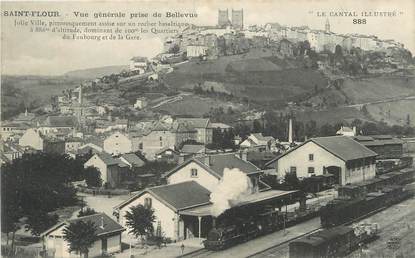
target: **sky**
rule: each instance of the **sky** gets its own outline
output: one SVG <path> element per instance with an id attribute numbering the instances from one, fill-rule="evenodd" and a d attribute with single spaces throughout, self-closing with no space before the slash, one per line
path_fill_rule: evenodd
<path id="1" fill-rule="evenodd" d="M 392 1 L 380 0 L 357 1 L 331 0 L 262 0 L 240 1 L 232 0 L 228 1 L 212 0 L 177 0 L 161 1 L 139 0 L 137 1 L 111 1 L 21 2 L 1 2 L 1 56 L 2 74 L 60 75 L 73 70 L 112 65 L 127 65 L 131 56 L 143 56 L 152 57 L 161 52 L 163 39 L 166 34 L 145 34 L 141 40 L 88 41 L 82 40 L 63 40 L 60 33 L 30 33 L 27 28 L 14 26 L 14 17 L 6 17 L 3 11 L 26 10 L 56 10 L 60 12 L 62 21 L 80 21 L 74 17 L 73 11 L 86 12 L 91 15 L 95 12 L 124 12 L 128 14 L 132 12 L 147 12 L 152 13 L 157 11 L 163 14 L 167 11 L 174 12 L 186 12 L 197 13 L 198 17 L 193 19 L 179 18 L 174 21 L 192 23 L 198 25 L 216 25 L 218 9 L 244 9 L 244 26 L 255 24 L 262 25 L 269 22 L 277 22 L 283 25 L 294 26 L 306 25 L 313 29 L 323 29 L 327 17 L 318 17 L 317 12 L 335 12 L 348 11 L 360 13 L 365 12 L 395 11 L 398 15 L 394 17 L 366 17 L 366 24 L 353 24 L 353 17 L 328 17 L 331 25 L 331 31 L 344 34 L 353 33 L 375 35 L 382 39 L 394 39 L 404 44 L 411 52 L 415 54 L 415 1 L 409 0 Z M 19 20 L 37 20 L 37 18 L 24 18 Z M 97 21 L 91 17 L 82 20 Z"/>

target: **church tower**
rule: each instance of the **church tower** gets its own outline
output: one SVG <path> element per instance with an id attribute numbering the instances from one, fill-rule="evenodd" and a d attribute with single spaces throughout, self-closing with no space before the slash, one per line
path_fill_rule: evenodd
<path id="1" fill-rule="evenodd" d="M 326 19 L 325 28 L 325 32 L 329 33 L 330 31 L 330 24 L 328 19 Z"/>

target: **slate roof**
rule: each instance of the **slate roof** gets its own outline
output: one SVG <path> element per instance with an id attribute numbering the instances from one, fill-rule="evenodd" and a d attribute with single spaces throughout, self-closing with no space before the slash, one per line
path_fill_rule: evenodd
<path id="1" fill-rule="evenodd" d="M 200 145 L 184 144 L 181 150 L 182 153 L 200 153 L 205 151 L 206 149 L 204 145 Z"/>
<path id="2" fill-rule="evenodd" d="M 127 165 L 120 160 L 113 157 L 109 154 L 105 152 L 96 153 L 96 154 L 107 166 L 116 165 L 117 165 L 121 167 L 126 167 Z"/>
<path id="3" fill-rule="evenodd" d="M 235 155 L 234 153 L 230 153 L 230 154 L 209 155 L 210 159 L 210 164 L 208 167 L 218 175 L 221 177 L 223 176 L 223 170 L 226 168 L 237 168 L 241 170 L 243 172 L 248 174 L 254 172 L 260 171 L 258 167 L 247 161 L 243 160 Z M 205 156 L 201 157 L 197 157 L 193 159 L 196 160 L 202 163 L 206 166 L 205 161 Z"/>
<path id="4" fill-rule="evenodd" d="M 402 144 L 405 142 L 404 141 L 398 138 L 387 135 L 375 135 L 371 136 L 358 136 L 354 137 L 355 140 L 366 146 L 376 146 L 391 145 Z"/>
<path id="5" fill-rule="evenodd" d="M 90 215 L 78 218 L 68 220 L 64 222 L 60 223 L 49 229 L 40 235 L 43 236 L 48 235 L 48 234 L 64 224 L 68 224 L 73 223 L 80 221 L 88 222 L 89 221 L 95 224 L 96 228 L 96 232 L 97 236 L 105 236 L 105 235 L 117 232 L 121 232 L 125 230 L 125 228 L 123 227 L 104 213 L 99 213 L 91 215 Z M 103 225 L 103 227 L 100 226 Z"/>
<path id="6" fill-rule="evenodd" d="M 309 139 L 312 141 L 338 157 L 345 161 L 357 159 L 377 156 L 377 154 L 363 145 L 349 137 L 345 136 L 333 136 L 329 137 L 321 137 Z"/>
<path id="7" fill-rule="evenodd" d="M 209 118 L 178 118 L 177 117 L 176 122 L 180 124 L 181 123 L 186 123 L 190 126 L 194 128 L 206 128 L 210 125 L 210 121 Z"/>
<path id="8" fill-rule="evenodd" d="M 48 116 L 44 122 L 44 126 L 53 127 L 75 127 L 77 123 L 76 120 L 77 119 L 73 116 Z"/>
<path id="9" fill-rule="evenodd" d="M 270 141 L 275 140 L 272 136 L 263 136 L 262 133 L 252 133 L 254 134 L 250 134 L 260 141 L 266 142 Z"/>
<path id="10" fill-rule="evenodd" d="M 126 161 L 134 166 L 139 167 L 143 166 L 146 163 L 135 154 L 133 153 L 125 153 L 127 154 L 123 154 L 120 156 L 126 160 Z"/>
<path id="11" fill-rule="evenodd" d="M 298 149 L 304 145 L 311 141 L 323 148 L 334 155 L 345 161 L 357 159 L 377 156 L 378 154 L 366 147 L 362 144 L 357 141 L 353 140 L 352 137 L 342 136 L 331 136 L 325 137 L 312 138 L 302 144 L 301 144 L 278 156 L 264 165 L 268 167 L 277 160 L 286 155 Z"/>
<path id="12" fill-rule="evenodd" d="M 147 192 L 151 194 L 156 198 L 174 210 L 180 210 L 205 204 L 208 204 L 210 201 L 210 194 L 211 192 L 196 182 L 194 181 L 187 181 L 175 184 L 165 185 L 148 188 L 127 200 L 114 208 L 120 209 L 140 197 L 143 193 Z"/>

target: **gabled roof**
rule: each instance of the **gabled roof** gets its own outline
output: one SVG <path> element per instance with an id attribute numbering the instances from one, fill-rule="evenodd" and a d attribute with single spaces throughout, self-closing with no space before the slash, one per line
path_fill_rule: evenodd
<path id="1" fill-rule="evenodd" d="M 243 160 L 235 155 L 234 153 L 228 153 L 226 154 L 207 155 L 200 157 L 195 157 L 186 161 L 175 168 L 164 174 L 165 178 L 174 173 L 191 162 L 195 162 L 199 165 L 206 169 L 211 174 L 219 179 L 223 177 L 223 172 L 225 168 L 230 168 L 228 169 L 237 168 L 243 172 L 247 174 L 256 173 L 260 172 L 261 170 L 253 164 L 251 162 Z M 209 162 L 209 164 L 206 163 L 207 159 Z"/>
<path id="2" fill-rule="evenodd" d="M 75 223 L 79 221 L 89 222 L 87 221 L 89 221 L 95 224 L 96 228 L 96 232 L 97 236 L 104 236 L 108 234 L 116 233 L 117 232 L 121 232 L 125 230 L 125 228 L 123 227 L 104 213 L 98 213 L 96 214 L 90 215 L 78 218 L 68 220 L 58 224 L 52 227 L 40 235 L 43 236 L 47 235 L 52 232 L 56 229 L 63 225 L 68 225 L 71 223 Z"/>
<path id="3" fill-rule="evenodd" d="M 377 146 L 390 145 L 394 145 L 398 144 L 401 145 L 405 142 L 404 141 L 398 138 L 388 135 L 373 135 L 369 136 L 359 136 L 353 137 L 355 140 L 366 146 Z"/>
<path id="4" fill-rule="evenodd" d="M 222 123 L 210 123 L 210 127 L 213 128 L 224 129 L 228 129 L 232 128 L 232 126 Z"/>
<path id="5" fill-rule="evenodd" d="M 127 200 L 115 207 L 115 209 L 120 209 L 127 205 L 141 196 L 145 193 L 150 193 L 156 198 L 167 206 L 176 211 L 201 205 L 208 204 L 210 201 L 210 194 L 211 192 L 196 182 L 194 181 L 187 181 L 175 184 L 165 185 L 148 188 Z"/>
<path id="6" fill-rule="evenodd" d="M 269 166 L 277 160 L 286 155 L 296 150 L 309 142 L 313 142 L 321 147 L 344 161 L 346 161 L 377 156 L 378 154 L 356 141 L 350 137 L 344 136 L 330 136 L 328 137 L 324 137 L 312 138 L 305 142 L 293 148 L 265 164 L 265 167 Z"/>
<path id="7" fill-rule="evenodd" d="M 75 127 L 77 123 L 76 120 L 77 119 L 73 116 L 48 116 L 44 122 L 43 126 L 54 127 Z"/>
<path id="8" fill-rule="evenodd" d="M 99 146 L 92 143 L 86 143 L 78 148 L 77 152 L 80 154 L 85 154 L 90 152 L 94 153 L 98 152 L 102 152 L 103 150 L 103 148 Z"/>
<path id="9" fill-rule="evenodd" d="M 329 137 L 321 137 L 309 139 L 312 141 L 338 157 L 345 161 L 357 159 L 377 156 L 377 154 L 363 145 L 349 137 L 345 136 L 333 136 Z"/>
<path id="10" fill-rule="evenodd" d="M 148 61 L 147 57 L 136 56 L 132 58 L 129 60 L 136 62 L 146 62 Z"/>
<path id="11" fill-rule="evenodd" d="M 127 154 L 122 154 L 121 157 L 123 158 L 129 163 L 134 166 L 139 167 L 143 166 L 145 163 L 142 159 L 135 154 L 133 153 L 125 153 Z"/>
<path id="12" fill-rule="evenodd" d="M 120 165 L 118 166 L 124 167 L 127 165 L 123 163 L 123 162 L 113 157 L 109 154 L 105 152 L 102 152 L 94 154 L 99 157 L 107 166 L 116 165 Z"/>
<path id="13" fill-rule="evenodd" d="M 178 118 L 177 117 L 176 122 L 180 124 L 181 123 L 186 123 L 193 128 L 206 128 L 209 126 L 210 120 L 209 118 Z"/>
<path id="14" fill-rule="evenodd" d="M 352 128 L 345 126 L 341 126 L 341 128 L 337 131 L 340 132 L 354 132 L 353 128 Z"/>
<path id="15" fill-rule="evenodd" d="M 152 129 L 152 131 L 168 131 L 170 130 L 170 126 L 164 123 L 159 121 L 159 123 L 158 121 Z"/>
<path id="16" fill-rule="evenodd" d="M 177 151 L 170 147 L 165 147 L 159 150 L 155 153 L 157 155 L 162 153 L 166 151 L 171 151 L 172 153 L 179 154 Z"/>
<path id="17" fill-rule="evenodd" d="M 204 145 L 199 145 L 185 144 L 180 151 L 183 153 L 189 153 L 193 154 L 197 153 L 201 153 L 205 152 L 206 149 Z"/>
<path id="18" fill-rule="evenodd" d="M 252 133 L 251 136 L 252 136 L 259 140 L 259 141 L 263 141 L 267 142 L 269 141 L 276 140 L 271 136 L 263 136 L 262 133 Z"/>

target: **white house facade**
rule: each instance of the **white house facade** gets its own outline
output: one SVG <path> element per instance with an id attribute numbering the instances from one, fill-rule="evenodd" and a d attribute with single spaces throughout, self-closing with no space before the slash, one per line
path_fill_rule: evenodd
<path id="1" fill-rule="evenodd" d="M 332 137 L 326 137 L 314 138 L 276 158 L 268 163 L 267 167 L 273 166 L 278 177 L 282 179 L 289 172 L 296 174 L 299 179 L 303 178 L 331 173 L 337 177 L 339 184 L 343 185 L 351 183 L 361 182 L 375 177 L 375 158 L 377 154 L 350 138 L 345 136 L 336 136 Z"/>
<path id="2" fill-rule="evenodd" d="M 115 133 L 111 135 L 104 140 L 104 151 L 111 154 L 116 155 L 132 152 L 133 150 L 132 141 L 125 135 L 119 132 L 115 132 Z"/>

